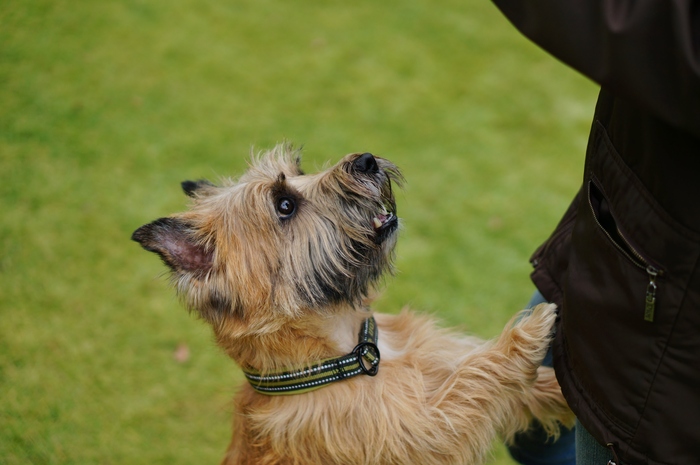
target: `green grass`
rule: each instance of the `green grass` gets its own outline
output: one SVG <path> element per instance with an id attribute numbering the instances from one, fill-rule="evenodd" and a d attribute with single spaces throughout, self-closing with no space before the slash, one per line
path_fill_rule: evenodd
<path id="1" fill-rule="evenodd" d="M 392 312 L 406 305 L 432 312 L 447 322 L 491 338 L 530 296 L 528 256 L 553 228 L 577 187 L 596 88 L 523 39 L 489 2 L 412 0 L 376 2 L 133 0 L 112 1 L 6 0 L 0 3 L 0 462 L 4 464 L 75 464 L 218 463 L 229 440 L 231 397 L 241 377 L 236 367 L 215 348 L 207 328 L 181 308 L 168 287 L 161 263 L 128 239 L 135 227 L 184 208 L 186 201 L 179 188 L 180 180 L 239 174 L 252 147 L 264 149 L 284 139 L 305 145 L 305 168 L 310 171 L 349 152 L 368 151 L 389 158 L 402 168 L 409 184 L 397 200 L 404 227 L 398 250 L 398 276 L 388 279 L 377 309 Z M 192 356 L 183 364 L 173 359 L 177 345 L 186 343 Z M 502 448 L 496 448 L 494 463 L 511 464 Z"/>

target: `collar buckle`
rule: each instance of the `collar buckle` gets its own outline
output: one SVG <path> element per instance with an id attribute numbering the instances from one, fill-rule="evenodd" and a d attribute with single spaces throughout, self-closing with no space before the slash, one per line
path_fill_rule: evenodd
<path id="1" fill-rule="evenodd" d="M 380 358 L 380 353 L 376 344 L 369 341 L 363 341 L 356 346 L 351 352 L 357 356 L 359 366 L 363 373 L 370 376 L 374 376 L 378 373 Z"/>

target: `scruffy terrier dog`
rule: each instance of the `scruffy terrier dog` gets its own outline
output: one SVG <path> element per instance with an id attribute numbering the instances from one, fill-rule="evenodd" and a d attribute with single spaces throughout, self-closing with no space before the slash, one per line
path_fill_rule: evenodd
<path id="1" fill-rule="evenodd" d="M 185 304 L 212 325 L 218 344 L 242 369 L 248 381 L 236 396 L 233 437 L 222 464 L 478 464 L 484 461 L 497 434 L 507 439 L 526 429 L 534 417 L 553 435 L 560 422 L 569 425 L 573 419 L 550 368 L 538 368 L 545 354 L 556 316 L 554 305 L 543 305 L 515 317 L 496 340 L 486 342 L 438 328 L 432 319 L 406 311 L 396 315 L 373 314 L 366 297 L 380 277 L 391 269 L 398 224 L 391 183 L 400 184 L 402 179 L 396 165 L 368 153 L 348 155 L 329 170 L 306 176 L 300 169 L 299 152 L 284 144 L 255 159 L 246 174 L 219 187 L 206 181 L 184 182 L 181 186 L 193 200 L 190 211 L 157 220 L 138 229 L 132 237 L 147 250 L 157 253 L 171 269 L 173 281 Z"/>

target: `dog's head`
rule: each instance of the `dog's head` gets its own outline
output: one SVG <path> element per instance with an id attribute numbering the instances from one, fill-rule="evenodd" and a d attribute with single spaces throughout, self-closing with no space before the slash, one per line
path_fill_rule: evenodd
<path id="1" fill-rule="evenodd" d="M 221 187 L 204 181 L 182 183 L 183 190 L 193 199 L 190 211 L 157 220 L 136 230 L 131 238 L 148 250 L 157 253 L 170 268 L 178 292 L 188 306 L 213 323 L 234 318 L 253 326 L 263 325 L 268 318 L 293 317 L 305 311 L 325 311 L 341 304 L 358 305 L 383 273 L 390 271 L 398 224 L 391 182 L 401 184 L 402 178 L 396 166 L 386 160 L 367 153 L 348 155 L 332 167 L 316 174 L 306 175 L 301 171 L 299 152 L 288 145 L 281 145 L 253 160 L 249 170 L 236 181 L 226 180 Z"/>

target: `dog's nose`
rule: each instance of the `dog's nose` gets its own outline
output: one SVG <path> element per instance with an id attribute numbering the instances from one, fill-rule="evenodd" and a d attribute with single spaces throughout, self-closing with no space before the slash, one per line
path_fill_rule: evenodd
<path id="1" fill-rule="evenodd" d="M 372 174 L 378 172 L 378 166 L 375 157 L 370 153 L 364 153 L 353 162 L 353 166 L 358 172 Z"/>

